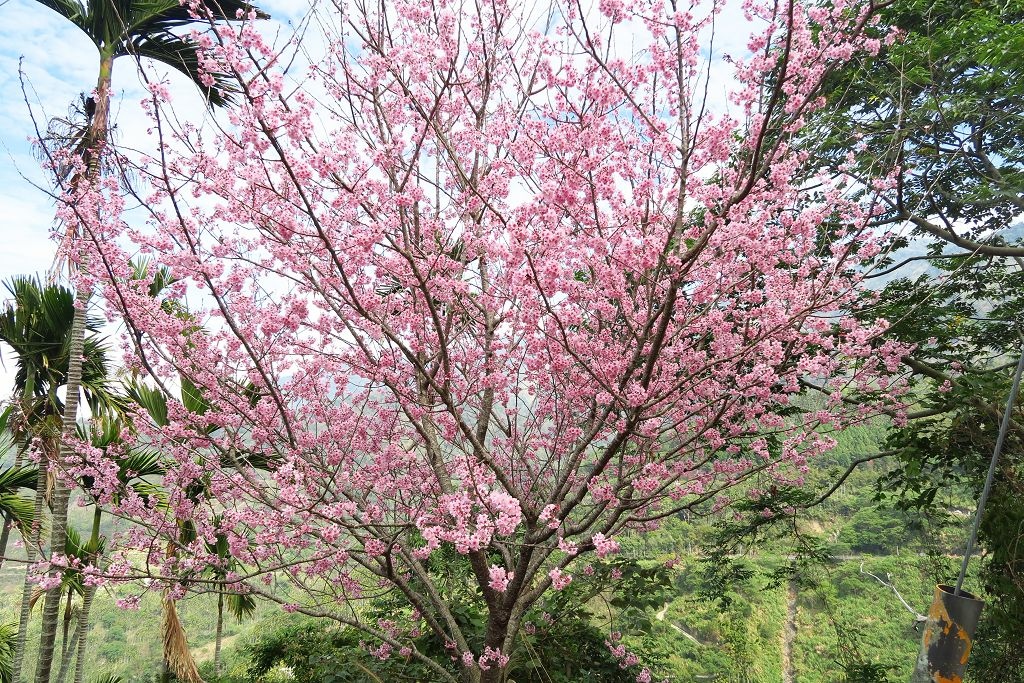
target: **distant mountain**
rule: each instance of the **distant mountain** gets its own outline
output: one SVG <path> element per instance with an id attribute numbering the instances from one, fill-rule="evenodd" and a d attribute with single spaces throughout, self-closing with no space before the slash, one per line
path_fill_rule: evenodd
<path id="1" fill-rule="evenodd" d="M 939 276 L 942 272 L 933 265 L 932 261 L 922 259 L 909 262 L 893 272 L 870 279 L 870 286 L 874 289 L 880 289 L 893 280 L 904 278 L 914 280 L 922 275 Z M 892 258 L 893 264 L 897 264 L 908 259 L 922 257 L 928 254 L 929 239 L 919 238 L 906 247 L 894 252 Z M 1019 221 L 998 232 L 998 236 L 1002 238 L 1006 244 L 1016 244 L 1024 242 L 1024 221 Z M 954 253 L 960 250 L 951 246 L 946 253 Z M 876 271 L 883 272 L 888 268 L 883 268 Z"/>

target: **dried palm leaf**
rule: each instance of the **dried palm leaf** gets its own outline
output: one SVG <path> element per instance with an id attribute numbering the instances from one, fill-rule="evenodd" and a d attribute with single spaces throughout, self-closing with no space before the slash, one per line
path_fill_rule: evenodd
<path id="1" fill-rule="evenodd" d="M 163 599 L 163 614 L 162 627 L 164 659 L 170 671 L 181 681 L 188 683 L 205 683 L 200 675 L 188 645 L 184 629 L 178 617 L 174 601 L 165 592 Z"/>

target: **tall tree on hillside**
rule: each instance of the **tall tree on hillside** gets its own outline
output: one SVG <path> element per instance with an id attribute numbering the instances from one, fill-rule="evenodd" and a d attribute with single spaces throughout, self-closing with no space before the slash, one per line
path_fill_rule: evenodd
<path id="1" fill-rule="evenodd" d="M 91 420 L 79 436 L 93 449 L 103 454 L 104 460 L 115 465 L 118 488 L 113 491 L 101 491 L 94 488 L 96 477 L 89 473 L 87 464 L 80 475 L 79 486 L 92 501 L 93 515 L 90 536 L 84 546 L 83 565 L 99 566 L 107 540 L 99 534 L 105 505 L 117 506 L 124 495 L 131 495 L 144 504 L 154 499 L 159 500 L 163 497 L 159 487 L 153 480 L 164 473 L 159 452 L 131 442 L 124 437 L 131 432 L 131 422 L 122 415 L 104 413 Z M 63 656 L 57 683 L 63 683 L 71 658 L 75 656 L 74 683 L 83 683 L 84 679 L 90 614 L 97 587 L 82 581 L 82 605 L 78 613 L 75 635 L 76 649 Z"/>
<path id="2" fill-rule="evenodd" d="M 5 286 L 12 297 L 0 316 L 0 339 L 12 348 L 16 368 L 14 390 L 6 423 L 18 447 L 26 449 L 35 444 L 39 451 L 35 502 L 32 514 L 33 526 L 25 538 L 29 566 L 36 561 L 40 547 L 40 533 L 44 501 L 53 487 L 52 468 L 58 455 L 64 402 L 60 398 L 59 389 L 68 385 L 72 343 L 71 337 L 72 321 L 77 314 L 74 295 L 70 289 L 57 285 L 44 285 L 32 277 L 16 277 Z M 116 406 L 120 401 L 110 387 L 105 348 L 97 337 L 102 321 L 88 316 L 85 322 L 84 359 L 80 384 L 93 410 L 99 412 L 102 406 Z M 22 598 L 18 640 L 14 660 L 15 681 L 20 679 L 33 584 L 26 573 Z"/>
<path id="3" fill-rule="evenodd" d="M 179 33 L 200 19 L 209 22 L 238 19 L 244 16 L 263 16 L 247 2 L 236 0 L 220 0 L 207 7 L 184 5 L 177 0 L 37 0 L 40 4 L 59 13 L 88 36 L 98 51 L 98 73 L 94 95 L 89 98 L 85 110 L 87 121 L 79 141 L 73 148 L 56 151 L 63 156 L 55 167 L 67 171 L 58 175 L 62 191 L 73 194 L 84 186 L 98 186 L 108 139 L 110 94 L 113 63 L 119 57 L 147 58 L 167 65 L 184 74 L 200 87 L 211 105 L 223 105 L 228 95 L 226 84 L 211 73 L 200 73 L 196 43 Z M 60 447 L 61 462 L 71 456 L 70 438 L 75 434 L 81 378 L 81 361 L 85 332 L 85 312 L 92 292 L 80 279 L 76 292 L 75 317 L 72 326 L 67 398 L 63 414 Z M 60 596 L 55 587 L 45 602 L 36 677 L 37 683 L 49 683 L 52 666 Z M 89 224 L 76 202 L 69 202 L 63 212 L 67 235 L 67 248 L 75 257 L 81 276 L 89 277 L 88 255 L 76 247 L 84 225 Z M 50 548 L 55 556 L 63 553 L 69 491 L 58 478 L 55 485 Z"/>
<path id="4" fill-rule="evenodd" d="M 1024 68 L 1019 57 L 1024 47 L 1024 8 L 1020 3 L 990 0 L 965 3 L 954 0 L 896 0 L 880 12 L 882 31 L 900 31 L 900 38 L 875 55 L 865 57 L 834 73 L 825 85 L 829 103 L 808 127 L 804 145 L 837 170 L 869 177 L 880 172 L 893 178 L 889 188 L 880 197 L 886 210 L 879 219 L 894 227 L 905 225 L 917 236 L 940 245 L 946 256 L 1023 257 L 1024 247 L 1002 243 L 999 233 L 1024 212 L 1024 125 L 1017 104 L 1024 95 Z"/>
<path id="5" fill-rule="evenodd" d="M 300 602 L 254 579 L 250 590 L 359 629 L 378 656 L 415 656 L 434 680 L 496 683 L 505 679 L 519 634 L 544 598 L 568 589 L 575 573 L 616 553 L 620 536 L 680 512 L 721 510 L 735 487 L 763 478 L 779 484 L 797 481 L 831 443 L 825 431 L 866 419 L 900 393 L 899 362 L 906 348 L 880 340 L 885 320 L 859 321 L 845 314 L 860 295 L 859 264 L 878 248 L 868 229 L 877 212 L 859 184 L 806 178 L 812 161 L 792 144 L 831 69 L 875 43 L 862 38 L 875 6 L 840 2 L 823 11 L 795 0 L 747 4 L 760 21 L 748 58 L 738 57 L 734 115 L 709 112 L 701 39 L 714 24 L 716 8 L 609 0 L 588 11 L 571 1 L 539 16 L 537 3 L 397 2 L 345 4 L 319 22 L 326 53 L 294 92 L 282 70 L 289 64 L 250 25 L 220 32 L 203 55 L 236 80 L 240 103 L 231 125 L 211 135 L 167 130 L 159 91 L 150 112 L 165 138 L 164 155 L 146 159 L 135 172 L 152 183 L 147 226 L 95 225 L 88 247 L 104 272 L 105 300 L 129 322 L 135 362 L 171 398 L 179 385 L 208 406 L 200 413 L 168 397 L 165 424 L 139 428 L 168 455 L 169 510 L 131 510 L 176 551 L 157 554 L 151 538 L 128 556 L 182 582 L 194 577 L 195 567 L 219 561 L 206 542 L 223 533 L 232 556 L 255 571 L 287 577 L 306 593 Z M 184 319 L 148 295 L 148 282 L 131 279 L 126 257 L 140 251 L 172 267 L 195 318 Z M 347 601 L 381 591 L 402 597 L 409 619 L 371 619 Z M 470 577 L 469 598 L 481 619 L 467 623 L 458 615 L 450 577 Z M 812 410 L 795 399 L 809 375 L 828 393 Z M 429 630 L 445 652 L 424 653 L 412 635 Z M 266 475 L 245 465 L 245 453 L 260 453 L 271 465 Z M 853 386 L 875 395 L 854 407 L 842 400 Z M 192 539 L 180 536 L 179 519 L 196 528 Z"/>
<path id="6" fill-rule="evenodd" d="M 834 73 L 826 83 L 827 104 L 811 121 L 802 144 L 838 174 L 890 177 L 877 221 L 893 235 L 888 249 L 870 263 L 868 277 L 881 291 L 863 300 L 862 317 L 882 315 L 893 322 L 886 335 L 915 346 L 904 362 L 915 378 L 913 420 L 893 429 L 881 453 L 893 455 L 879 484 L 879 494 L 899 507 L 921 514 L 942 513 L 942 493 L 954 490 L 976 498 L 983 485 L 1024 330 L 1024 121 L 1019 104 L 1024 94 L 1024 4 L 999 0 L 896 0 L 880 11 L 880 32 L 900 31 L 900 39 Z M 972 654 L 972 668 L 980 680 L 1024 681 L 1024 552 L 1020 490 L 1024 481 L 1020 400 L 979 536 L 986 549 L 978 576 L 989 600 Z"/>

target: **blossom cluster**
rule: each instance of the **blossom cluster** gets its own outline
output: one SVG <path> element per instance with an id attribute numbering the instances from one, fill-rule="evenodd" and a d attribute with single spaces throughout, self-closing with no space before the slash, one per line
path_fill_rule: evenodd
<path id="1" fill-rule="evenodd" d="M 146 106 L 159 154 L 122 157 L 146 188 L 147 219 L 127 215 L 115 179 L 78 187 L 61 208 L 63 220 L 83 223 L 92 270 L 81 277 L 101 290 L 110 316 L 128 321 L 121 343 L 130 372 L 166 405 L 134 437 L 160 450 L 166 463 L 164 506 L 124 492 L 102 454 L 82 449 L 80 471 L 96 479 L 95 492 L 144 526 L 119 538 L 121 557 L 180 577 L 220 561 L 208 548 L 223 537 L 233 562 L 288 576 L 326 610 L 386 587 L 396 590 L 465 665 L 482 672 L 504 668 L 514 634 L 496 628 L 477 659 L 448 607 L 446 566 L 458 566 L 478 583 L 489 614 L 505 614 L 571 584 L 575 561 L 616 554 L 622 532 L 649 529 L 674 511 L 728 506 L 730 490 L 756 476 L 780 485 L 800 484 L 817 456 L 835 445 L 828 433 L 883 412 L 899 417 L 903 346 L 884 339 L 889 323 L 848 315 L 864 289 L 858 263 L 879 249 L 870 192 L 883 186 L 820 175 L 806 152 L 792 146 L 831 68 L 859 52 L 879 49 L 864 33 L 871 7 L 859 4 L 745 3 L 756 24 L 746 57 L 733 58 L 735 116 L 703 106 L 707 85 L 700 40 L 714 25 L 720 2 L 680 12 L 641 0 L 601 0 L 598 25 L 569 2 L 542 25 L 515 3 L 398 0 L 379 9 L 356 3 L 320 27 L 338 27 L 296 84 L 284 53 L 251 20 L 200 35 L 200 68 L 235 80 L 238 104 L 214 130 L 166 124 L 168 88 L 153 86 Z M 355 623 L 373 637 L 378 658 L 408 646 L 406 633 Z M 821 398 L 810 410 L 794 399 L 810 386 Z M 177 279 L 154 296 L 158 265 Z M 175 554 L 159 553 L 153 535 L 173 542 Z M 633 55 L 617 37 L 624 32 L 643 48 Z M 150 259 L 140 276 L 130 259 Z"/>

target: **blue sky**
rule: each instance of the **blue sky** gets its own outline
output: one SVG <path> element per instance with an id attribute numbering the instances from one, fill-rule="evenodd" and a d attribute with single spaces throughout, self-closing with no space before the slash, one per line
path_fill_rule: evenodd
<path id="1" fill-rule="evenodd" d="M 52 265 L 55 246 L 50 238 L 54 206 L 46 191 L 48 182 L 33 154 L 29 139 L 34 136 L 33 115 L 42 129 L 49 118 L 66 114 L 69 106 L 83 92 L 90 92 L 95 86 L 98 56 L 89 39 L 59 15 L 33 0 L 0 0 L 0 147 L 0 233 L 3 237 L 0 252 L 0 281 L 6 281 L 16 274 L 44 274 Z M 131 138 L 145 125 L 137 104 L 144 96 L 133 61 L 125 57 L 115 63 L 112 111 L 121 139 Z M 309 4 L 303 0 L 260 0 L 259 5 L 270 12 L 275 21 L 268 23 L 268 30 L 281 29 L 276 23 L 299 19 Z M 201 116 L 206 116 L 200 97 L 182 76 L 172 72 L 168 77 L 173 88 L 175 105 Z M 0 367 L 0 396 L 8 396 L 13 365 L 5 348 L 1 354 L 4 367 Z M 24 74 L 28 105 L 19 79 L 19 65 Z M 7 290 L 0 290 L 0 301 L 6 298 Z"/>
<path id="2" fill-rule="evenodd" d="M 32 0 L 10 0 L 0 3 L 0 121 L 0 227 L 4 238 L 0 258 L 0 281 L 14 274 L 44 272 L 52 262 L 53 246 L 49 239 L 53 206 L 46 194 L 33 185 L 46 186 L 46 180 L 32 154 L 28 138 L 34 135 L 31 117 L 19 84 L 19 62 L 24 72 L 29 103 L 38 122 L 43 128 L 48 118 L 66 113 L 69 104 L 83 92 L 90 92 L 96 83 L 97 55 L 88 38 L 55 13 Z M 113 115 L 124 136 L 128 136 L 134 126 L 142 124 L 135 105 L 144 95 L 130 59 L 125 58 L 115 65 Z M 308 4 L 302 0 L 264 0 L 259 6 L 267 8 L 275 19 L 283 21 L 298 17 Z M 179 75 L 171 74 L 171 83 L 181 85 L 173 91 L 182 105 L 202 109 L 199 98 Z"/>
<path id="3" fill-rule="evenodd" d="M 34 135 L 33 116 L 43 130 L 49 118 L 66 114 L 71 103 L 94 88 L 99 58 L 90 40 L 62 17 L 34 0 L 0 0 L 0 185 L 0 229 L 4 238 L 0 253 L 0 282 L 19 274 L 43 274 L 52 266 L 55 244 L 50 238 L 54 205 L 47 193 L 48 182 L 33 154 L 29 139 Z M 145 130 L 147 123 L 138 104 L 146 96 L 131 58 L 115 61 L 112 110 L 116 139 L 131 140 L 136 149 L 147 139 Z M 152 77 L 168 77 L 173 95 L 175 113 L 196 123 L 208 114 L 197 91 L 179 73 L 148 65 Z M 308 10 L 311 0 L 257 0 L 257 4 L 271 14 L 273 20 L 259 23 L 268 35 L 288 36 L 290 32 L 281 24 L 298 23 Z M 733 24 L 742 24 L 737 3 L 732 3 L 719 20 L 716 50 L 741 51 L 746 31 L 732 32 Z M 13 366 L 9 353 L 0 344 L 0 398 L 9 395 Z M 728 79 L 717 59 L 714 83 L 724 92 L 711 95 L 722 100 Z M 27 101 L 19 77 L 19 68 L 23 71 Z M 6 298 L 6 290 L 0 289 L 0 302 Z"/>

